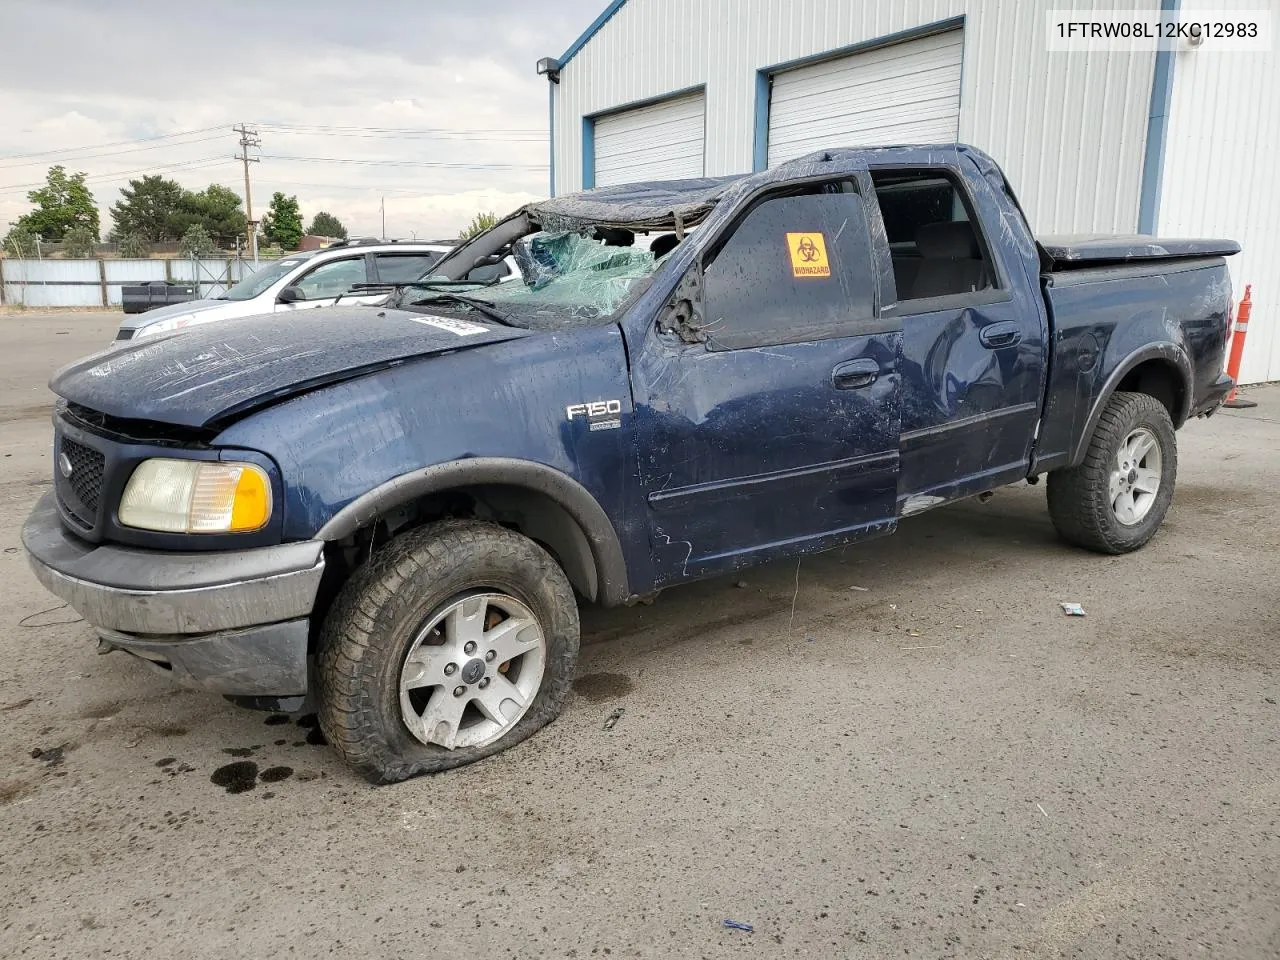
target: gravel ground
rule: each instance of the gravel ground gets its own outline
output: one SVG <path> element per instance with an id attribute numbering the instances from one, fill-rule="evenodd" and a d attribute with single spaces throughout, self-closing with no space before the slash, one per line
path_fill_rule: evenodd
<path id="1" fill-rule="evenodd" d="M 1280 957 L 1280 743 L 1277 531 L 1280 388 L 1251 390 L 1260 407 L 1194 423 L 1181 433 L 1179 490 L 1162 533 L 1136 556 L 1104 559 L 1056 542 L 1039 487 L 1021 487 L 910 519 L 893 539 L 670 591 L 651 606 L 587 613 L 577 693 L 558 722 L 519 748 L 464 770 L 376 790 L 349 776 L 305 720 L 244 712 L 215 697 L 183 691 L 123 655 L 97 657 L 91 634 L 37 586 L 19 550 L 19 526 L 50 477 L 47 372 L 107 342 L 119 315 L 0 317 L 0 578 L 0 656 L 0 957 L 236 957 L 286 954 L 398 957 L 727 957 Z M 1064 618 L 1059 601 L 1082 602 L 1087 618 Z M 724 928 L 726 918 L 754 925 L 753 933 Z"/>

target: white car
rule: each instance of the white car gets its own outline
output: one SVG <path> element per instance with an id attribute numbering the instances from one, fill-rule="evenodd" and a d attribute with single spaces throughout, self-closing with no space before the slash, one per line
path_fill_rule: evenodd
<path id="1" fill-rule="evenodd" d="M 117 333 L 117 342 L 220 320 L 284 311 L 332 306 L 341 296 L 345 304 L 376 304 L 386 297 L 386 291 L 353 292 L 355 283 L 403 283 L 417 280 L 428 274 L 432 265 L 451 249 L 449 244 L 350 240 L 316 251 L 290 254 L 267 264 L 219 296 L 162 307 L 126 317 Z M 504 261 L 493 265 L 477 267 L 472 273 L 477 281 L 511 278 L 514 264 Z"/>

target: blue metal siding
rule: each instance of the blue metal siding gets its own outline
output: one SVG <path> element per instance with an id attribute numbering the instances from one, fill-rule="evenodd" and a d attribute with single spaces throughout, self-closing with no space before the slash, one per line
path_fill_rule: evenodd
<path id="1" fill-rule="evenodd" d="M 1138 222 L 1138 232 L 1153 235 L 1157 228 L 1170 107 L 1172 98 L 1175 55 L 1174 50 L 1161 50 L 1156 55 L 1145 148 Z M 1178 10 L 1180 0 L 1162 0 L 1161 9 L 1166 12 Z"/>

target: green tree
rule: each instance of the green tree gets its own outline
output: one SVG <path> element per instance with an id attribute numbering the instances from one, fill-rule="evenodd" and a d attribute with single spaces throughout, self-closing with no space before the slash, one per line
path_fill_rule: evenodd
<path id="1" fill-rule="evenodd" d="M 296 249 L 303 234 L 303 224 L 296 195 L 287 197 L 281 192 L 275 192 L 268 211 L 263 220 L 263 233 L 268 243 L 279 246 L 286 251 Z"/>
<path id="2" fill-rule="evenodd" d="M 64 234 L 62 251 L 67 258 L 83 259 L 92 257 L 94 251 L 95 237 L 87 225 L 81 224 L 75 224 Z"/>
<path id="3" fill-rule="evenodd" d="M 202 258 L 210 256 L 216 252 L 216 246 L 203 226 L 197 223 L 192 223 L 183 235 L 180 242 L 180 252 L 185 256 L 193 258 Z"/>
<path id="4" fill-rule="evenodd" d="M 119 256 L 123 258 L 145 258 L 149 256 L 151 251 L 150 244 L 146 238 L 136 233 L 126 233 L 118 237 Z"/>
<path id="5" fill-rule="evenodd" d="M 63 165 L 55 165 L 48 170 L 45 186 L 28 192 L 28 198 L 37 208 L 19 218 L 15 226 L 22 227 L 46 241 L 59 241 L 73 225 L 82 225 L 88 228 L 95 242 L 99 235 L 99 211 L 85 182 L 85 172 L 68 175 Z"/>
<path id="6" fill-rule="evenodd" d="M 316 214 L 306 232 L 312 235 L 343 239 L 348 238 L 348 231 L 337 217 L 325 211 L 321 211 Z"/>
<path id="7" fill-rule="evenodd" d="M 121 199 L 111 207 L 110 213 L 117 233 L 122 236 L 130 234 L 149 241 L 161 241 L 178 239 L 182 233 L 179 222 L 189 192 L 175 181 L 155 174 L 132 180 L 120 191 Z"/>
<path id="8" fill-rule="evenodd" d="M 19 258 L 34 258 L 37 253 L 37 246 L 34 232 L 19 224 L 13 227 L 4 240 L 4 251 L 10 255 Z"/>
<path id="9" fill-rule="evenodd" d="M 233 247 L 237 237 L 245 235 L 247 223 L 239 195 L 227 188 L 216 184 L 212 184 L 200 192 L 185 192 L 175 219 L 179 235 L 184 237 L 192 225 L 200 225 L 213 241 L 223 247 Z"/>
<path id="10" fill-rule="evenodd" d="M 459 242 L 463 242 L 495 226 L 497 222 L 497 216 L 492 212 L 481 212 L 476 215 L 468 226 L 460 233 Z"/>

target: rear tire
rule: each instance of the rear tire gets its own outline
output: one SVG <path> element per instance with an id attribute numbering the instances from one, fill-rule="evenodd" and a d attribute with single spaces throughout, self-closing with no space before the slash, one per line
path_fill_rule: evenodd
<path id="1" fill-rule="evenodd" d="M 353 575 L 334 602 L 321 631 L 318 665 L 320 700 L 318 715 L 323 733 L 348 764 L 376 785 L 470 764 L 523 741 L 558 716 L 571 687 L 579 646 L 579 620 L 574 594 L 566 576 L 543 548 L 513 531 L 483 522 L 454 520 L 418 528 L 395 538 Z"/>
<path id="2" fill-rule="evenodd" d="M 1069 542 L 1100 553 L 1123 554 L 1140 548 L 1150 540 L 1164 519 L 1172 500 L 1177 468 L 1176 435 L 1168 412 L 1160 402 L 1146 394 L 1118 392 L 1109 400 L 1092 435 L 1083 461 L 1076 467 L 1050 472 L 1047 483 L 1047 499 L 1051 519 L 1060 536 Z"/>

